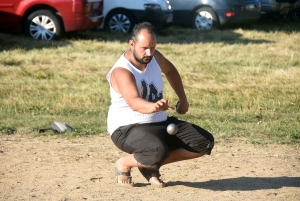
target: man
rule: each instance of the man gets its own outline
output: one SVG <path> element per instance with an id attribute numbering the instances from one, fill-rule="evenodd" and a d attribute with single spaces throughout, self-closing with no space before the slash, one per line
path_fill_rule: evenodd
<path id="1" fill-rule="evenodd" d="M 177 95 L 179 99 L 176 109 L 177 114 L 185 114 L 188 110 L 189 106 L 180 75 L 173 64 L 162 55 L 156 48 L 156 37 L 153 26 L 149 22 L 144 22 L 136 25 L 133 30 L 128 50 L 122 55 L 106 76 L 110 86 L 111 104 L 109 109 L 107 122 L 108 124 L 108 130 L 115 145 L 123 151 L 130 154 L 117 160 L 116 165 L 116 183 L 123 186 L 134 186 L 130 174 L 132 167 L 138 167 L 143 176 L 153 185 L 159 187 L 165 187 L 165 183 L 159 179 L 159 168 L 163 165 L 178 161 L 196 158 L 206 154 L 210 155 L 215 140 L 211 134 L 198 126 L 167 116 L 167 110 L 173 110 L 175 108 L 170 106 L 168 100 L 164 99 L 163 94 L 163 87 L 164 85 L 161 73 L 164 73 L 169 83 Z M 175 123 L 178 127 L 178 133 L 175 135 L 169 135 L 166 129 L 169 123 Z"/>

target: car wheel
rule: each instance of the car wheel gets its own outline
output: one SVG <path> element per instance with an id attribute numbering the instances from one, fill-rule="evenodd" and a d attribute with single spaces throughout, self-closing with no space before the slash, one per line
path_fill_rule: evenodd
<path id="1" fill-rule="evenodd" d="M 48 10 L 39 10 L 30 14 L 27 18 L 24 29 L 25 29 L 25 34 L 35 39 L 48 40 L 48 41 L 52 40 L 61 36 L 62 32 L 62 24 L 58 16 L 53 13 L 52 11 Z"/>
<path id="2" fill-rule="evenodd" d="M 211 8 L 208 8 L 204 7 L 206 8 L 201 8 L 196 11 L 194 18 L 194 27 L 199 30 L 210 30 L 216 27 L 218 27 L 218 20 L 215 13 Z"/>
<path id="3" fill-rule="evenodd" d="M 134 24 L 134 21 L 130 13 L 126 11 L 122 10 L 118 10 L 120 11 L 115 11 L 108 16 L 106 22 L 106 29 L 112 31 L 116 31 L 125 33 L 129 33 L 132 29 Z"/>

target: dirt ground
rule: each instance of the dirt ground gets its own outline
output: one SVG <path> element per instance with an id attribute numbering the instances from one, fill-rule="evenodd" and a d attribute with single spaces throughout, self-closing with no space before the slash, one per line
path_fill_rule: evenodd
<path id="1" fill-rule="evenodd" d="M 114 168 L 115 161 L 124 154 L 113 145 L 109 137 L 100 137 L 68 139 L 41 137 L 27 137 L 16 135 L 0 136 L 0 200 L 127 200 L 178 200 L 182 201 L 199 200 L 300 200 L 300 151 L 299 146 L 269 145 L 254 145 L 245 143 L 243 139 L 233 139 L 228 142 L 223 141 L 216 144 L 211 156 L 206 156 L 196 159 L 166 165 L 161 168 L 162 179 L 167 183 L 167 187 L 162 189 L 151 187 L 135 167 L 132 171 L 133 181 L 138 185 L 133 188 L 118 187 L 115 183 Z"/>

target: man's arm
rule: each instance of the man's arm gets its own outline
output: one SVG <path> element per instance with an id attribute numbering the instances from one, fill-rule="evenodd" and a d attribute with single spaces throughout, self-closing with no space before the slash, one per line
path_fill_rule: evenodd
<path id="1" fill-rule="evenodd" d="M 120 67 L 121 68 L 116 68 L 112 73 L 111 80 L 111 84 L 115 91 L 121 94 L 124 98 L 132 110 L 140 112 L 145 114 L 152 113 L 165 110 L 169 110 L 173 108 L 168 106 L 168 101 L 164 99 L 162 99 L 154 103 L 145 100 L 140 97 L 139 94 L 134 76 L 131 72 L 125 69 Z"/>
<path id="2" fill-rule="evenodd" d="M 156 60 L 160 66 L 168 81 L 173 89 L 177 95 L 180 101 L 176 109 L 176 111 L 180 114 L 184 114 L 188 111 L 189 107 L 189 103 L 188 103 L 186 95 L 184 89 L 183 85 L 182 80 L 177 70 L 173 64 L 168 60 L 157 50 L 156 51 L 154 55 L 154 56 Z"/>

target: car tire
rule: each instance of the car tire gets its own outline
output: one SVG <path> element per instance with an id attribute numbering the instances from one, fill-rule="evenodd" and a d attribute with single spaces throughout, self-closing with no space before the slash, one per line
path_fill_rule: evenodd
<path id="1" fill-rule="evenodd" d="M 194 28 L 195 28 L 202 31 L 208 31 L 213 29 L 219 27 L 219 22 L 217 16 L 214 11 L 211 8 L 205 7 L 201 8 L 199 8 L 195 13 L 193 20 L 193 22 Z"/>
<path id="2" fill-rule="evenodd" d="M 135 23 L 135 22 L 132 16 L 128 11 L 124 10 L 117 10 L 108 15 L 107 19 L 106 17 L 105 29 L 109 30 L 110 31 L 115 31 L 120 32 L 127 33 L 131 32 L 132 29 Z"/>
<path id="3" fill-rule="evenodd" d="M 62 33 L 62 25 L 61 21 L 57 15 L 51 11 L 49 10 L 38 10 L 33 12 L 26 18 L 24 29 L 26 35 L 31 37 L 37 40 L 45 40 L 49 41 L 61 37 Z"/>

